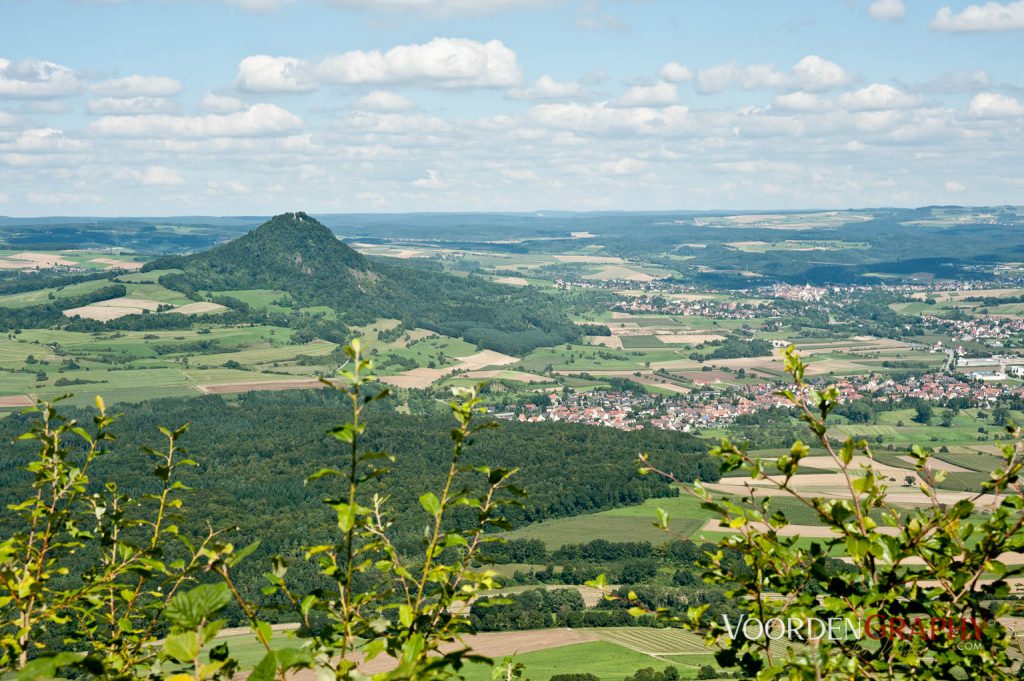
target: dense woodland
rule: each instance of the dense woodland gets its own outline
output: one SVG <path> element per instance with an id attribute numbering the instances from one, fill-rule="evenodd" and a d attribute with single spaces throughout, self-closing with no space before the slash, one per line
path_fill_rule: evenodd
<path id="1" fill-rule="evenodd" d="M 344 403 L 333 390 L 243 394 L 231 400 L 218 396 L 155 400 L 135 405 L 123 405 L 124 414 L 112 429 L 118 438 L 110 454 L 97 462 L 92 479 L 120 479 L 125 492 L 138 494 L 152 489 L 130 489 L 134 484 L 152 484 L 152 460 L 141 452 L 141 445 L 160 445 L 159 425 L 193 424 L 180 443 L 201 466 L 182 471 L 183 480 L 190 488 L 183 527 L 239 527 L 232 540 L 241 545 L 260 539 L 260 549 L 240 567 L 255 594 L 270 555 L 296 556 L 299 548 L 329 534 L 337 519 L 320 501 L 334 490 L 330 479 L 304 485 L 305 477 L 326 466 L 338 466 L 342 454 L 337 442 L 325 436 L 327 431 L 345 420 Z M 654 430 L 631 433 L 582 425 L 510 423 L 480 434 L 469 450 L 467 464 L 519 467 L 516 484 L 528 491 L 522 507 L 509 509 L 508 515 L 515 525 L 637 503 L 651 497 L 675 495 L 676 490 L 657 478 L 636 473 L 636 454 L 646 451 L 682 479 L 717 480 L 718 464 L 706 455 L 704 442 L 690 435 Z M 425 518 L 413 492 L 440 481 L 449 452 L 444 448 L 451 419 L 444 414 L 417 416 L 397 414 L 388 403 L 382 403 L 372 412 L 372 422 L 364 441 L 367 451 L 384 450 L 397 456 L 386 484 L 367 484 L 367 495 L 376 491 L 391 495 L 396 517 L 394 532 L 400 546 L 416 547 Z M 28 483 L 28 474 L 18 467 L 31 456 L 31 445 L 14 446 L 15 456 L 0 473 L 0 502 L 9 504 Z M 0 439 L 9 442 L 26 429 L 28 417 L 14 416 L 0 421 Z M 86 418 L 88 413 L 68 408 L 68 416 Z"/>

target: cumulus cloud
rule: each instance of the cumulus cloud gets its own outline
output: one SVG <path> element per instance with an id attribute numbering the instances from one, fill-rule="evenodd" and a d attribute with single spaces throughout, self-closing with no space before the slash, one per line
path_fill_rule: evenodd
<path id="1" fill-rule="evenodd" d="M 17 138 L 12 142 L 0 145 L 6 151 L 11 151 L 31 153 L 40 152 L 50 153 L 59 152 L 71 152 L 85 150 L 89 146 L 84 140 L 68 137 L 62 130 L 51 128 L 32 128 L 21 132 Z"/>
<path id="2" fill-rule="evenodd" d="M 956 181 L 947 181 L 944 186 L 945 190 L 952 193 L 958 193 L 966 191 L 967 187 L 961 183 Z"/>
<path id="3" fill-rule="evenodd" d="M 435 169 L 428 169 L 426 177 L 420 178 L 413 181 L 412 185 L 419 188 L 430 189 L 442 189 L 447 187 L 447 183 L 441 178 Z"/>
<path id="4" fill-rule="evenodd" d="M 906 8 L 902 0 L 876 0 L 868 7 L 868 13 L 872 18 L 887 21 L 898 21 L 903 19 L 906 15 Z"/>
<path id="5" fill-rule="evenodd" d="M 580 83 L 573 81 L 558 81 L 548 75 L 542 75 L 530 88 L 514 88 L 508 91 L 507 95 L 510 99 L 523 100 L 564 100 L 585 98 L 588 94 L 587 89 Z"/>
<path id="6" fill-rule="evenodd" d="M 677 62 L 668 62 L 660 69 L 659 74 L 662 80 L 677 83 L 688 81 L 693 78 L 693 73 L 689 68 Z"/>
<path id="7" fill-rule="evenodd" d="M 175 79 L 167 77 L 131 75 L 127 77 L 103 81 L 92 86 L 90 90 L 95 94 L 107 97 L 131 98 L 138 97 L 169 97 L 179 94 L 183 88 L 181 83 Z"/>
<path id="8" fill-rule="evenodd" d="M 987 88 L 991 83 L 989 75 L 984 69 L 977 70 L 964 70 L 944 73 L 930 80 L 913 84 L 900 83 L 902 87 L 911 91 L 929 94 L 954 94 L 968 92 L 975 92 Z"/>
<path id="9" fill-rule="evenodd" d="M 9 112 L 4 111 L 0 111 L 0 127 L 10 127 L 15 125 L 18 121 L 18 117 L 13 114 Z"/>
<path id="10" fill-rule="evenodd" d="M 935 30 L 958 32 L 974 32 L 1024 30 L 1024 0 L 1006 3 L 990 1 L 983 4 L 971 4 L 957 14 L 948 6 L 940 9 L 931 22 L 930 27 Z"/>
<path id="11" fill-rule="evenodd" d="M 0 97 L 21 98 L 40 98 L 72 96 L 80 93 L 83 87 L 82 79 L 75 71 L 53 62 L 31 59 L 16 62 L 0 58 Z"/>
<path id="12" fill-rule="evenodd" d="M 820 111 L 829 107 L 830 102 L 816 94 L 800 91 L 782 94 L 776 96 L 773 101 L 773 107 L 780 110 L 789 111 L 805 112 Z"/>
<path id="13" fill-rule="evenodd" d="M 662 81 L 650 86 L 631 86 L 624 95 L 614 102 L 615 106 L 624 107 L 660 107 L 677 103 L 677 85 Z"/>
<path id="14" fill-rule="evenodd" d="M 602 103 L 593 105 L 575 104 L 543 104 L 532 107 L 528 112 L 529 119 L 537 125 L 549 129 L 571 131 L 579 133 L 587 132 L 600 135 L 668 135 L 689 133 L 695 131 L 686 106 L 675 105 L 658 109 L 641 107 L 631 108 L 618 108 Z"/>
<path id="15" fill-rule="evenodd" d="M 362 84 L 411 84 L 443 88 L 510 87 L 520 84 L 521 78 L 516 53 L 496 39 L 483 43 L 468 39 L 450 38 L 435 38 L 427 43 L 396 46 L 384 52 L 377 50 L 366 51 L 358 50 L 327 57 L 318 62 L 292 57 L 257 55 L 246 57 L 239 63 L 236 84 L 241 90 L 252 92 L 296 93 L 313 91 L 321 84 L 347 85 Z"/>
<path id="16" fill-rule="evenodd" d="M 353 51 L 324 59 L 315 69 L 322 82 L 337 84 L 362 84 L 411 83 L 449 88 L 468 87 L 507 87 L 519 84 L 521 76 L 516 53 L 496 39 L 483 43 L 468 39 L 450 38 L 435 38 L 427 43 L 397 46 L 385 51 Z"/>
<path id="17" fill-rule="evenodd" d="M 875 83 L 855 91 L 842 94 L 839 98 L 839 104 L 845 109 L 852 111 L 878 111 L 892 109 L 908 108 L 916 106 L 920 103 L 920 99 L 914 95 L 910 95 L 889 85 Z"/>
<path id="18" fill-rule="evenodd" d="M 184 179 L 179 172 L 171 168 L 157 165 L 153 165 L 143 170 L 131 169 L 125 170 L 117 174 L 118 177 L 132 181 L 145 186 L 162 186 L 166 187 L 175 186 L 179 186 L 184 183 Z"/>
<path id="19" fill-rule="evenodd" d="M 789 73 L 783 72 L 769 64 L 740 65 L 734 62 L 721 64 L 698 70 L 695 79 L 695 87 L 700 94 L 711 94 L 734 88 L 749 90 L 765 89 L 796 90 L 815 92 L 828 90 L 849 84 L 853 79 L 840 65 L 816 55 L 808 55 L 797 62 Z"/>
<path id="20" fill-rule="evenodd" d="M 1024 104 L 1013 97 L 997 93 L 983 92 L 974 96 L 969 104 L 968 111 L 973 116 L 984 118 L 1007 118 L 1024 116 Z"/>
<path id="21" fill-rule="evenodd" d="M 106 116 L 91 124 L 90 129 L 95 133 L 108 136 L 124 137 L 253 137 L 279 135 L 294 131 L 302 127 L 303 123 L 299 117 L 276 105 L 263 103 L 251 106 L 245 111 L 222 115 L 210 114 L 203 116 L 142 115 L 132 116 Z"/>
<path id="22" fill-rule="evenodd" d="M 407 111 L 416 108 L 416 104 L 411 100 L 397 93 L 381 90 L 377 90 L 369 93 L 359 98 L 356 103 L 357 108 L 369 111 L 388 112 L 394 112 Z"/>
<path id="23" fill-rule="evenodd" d="M 86 111 L 91 114 L 106 115 L 122 115 L 164 113 L 176 111 L 176 105 L 170 100 L 160 97 L 142 97 L 126 98 L 104 97 L 90 100 L 86 102 Z"/>
<path id="24" fill-rule="evenodd" d="M 291 57 L 277 57 L 266 55 L 254 55 L 243 58 L 238 66 L 236 84 L 239 89 L 251 92 L 269 92 L 284 93 L 307 92 L 317 89 L 318 84 L 309 72 L 309 65 L 303 60 Z"/>
<path id="25" fill-rule="evenodd" d="M 202 110 L 213 113 L 222 113 L 220 114 L 232 113 L 243 110 L 245 106 L 244 102 L 240 99 L 233 97 L 220 95 L 213 93 L 209 93 L 200 100 L 199 105 Z"/>
<path id="26" fill-rule="evenodd" d="M 634 175 L 643 172 L 649 167 L 649 163 L 645 161 L 635 158 L 626 157 L 602 163 L 598 166 L 598 172 L 603 175 L 618 176 Z"/>

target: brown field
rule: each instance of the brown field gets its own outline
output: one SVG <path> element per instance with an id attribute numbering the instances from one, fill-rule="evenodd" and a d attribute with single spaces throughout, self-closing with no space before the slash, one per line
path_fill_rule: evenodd
<path id="1" fill-rule="evenodd" d="M 712 341 L 725 340 L 725 336 L 714 334 L 688 334 L 677 333 L 673 334 L 660 334 L 656 337 L 665 344 L 686 344 L 695 345 Z"/>
<path id="2" fill-rule="evenodd" d="M 133 314 L 141 314 L 142 308 L 120 307 L 108 307 L 95 305 L 92 305 L 64 310 L 63 315 L 67 317 L 79 317 L 101 321 L 106 321 Z"/>
<path id="3" fill-rule="evenodd" d="M 295 379 L 260 381 L 248 381 L 214 384 L 202 384 L 194 386 L 201 394 L 215 394 L 236 393 L 254 391 L 266 391 L 319 388 L 325 387 L 318 379 Z"/>
<path id="4" fill-rule="evenodd" d="M 698 384 L 707 384 L 729 380 L 735 378 L 732 374 L 719 370 L 714 370 L 710 371 L 694 371 L 674 372 L 680 377 Z"/>
<path id="5" fill-rule="evenodd" d="M 133 314 L 141 314 L 144 310 L 155 311 L 159 308 L 161 302 L 125 297 L 121 297 L 102 301 L 78 308 L 74 308 L 63 311 L 63 315 L 70 318 L 75 316 L 100 321 L 106 321 Z"/>
<path id="6" fill-rule="evenodd" d="M 0 408 L 8 408 L 29 407 L 34 405 L 33 399 L 27 395 L 14 395 L 12 396 L 4 396 L 0 397 Z"/>
<path id="7" fill-rule="evenodd" d="M 477 371 L 490 366 L 505 366 L 519 362 L 518 358 L 493 351 L 485 350 L 470 356 L 458 358 L 461 362 L 456 365 L 439 369 L 419 368 L 410 370 L 391 376 L 381 377 L 381 381 L 400 388 L 425 388 L 444 377 L 457 371 Z"/>
<path id="8" fill-rule="evenodd" d="M 550 383 L 551 379 L 538 375 L 525 372 L 506 370 L 480 370 L 468 372 L 462 376 L 474 379 L 488 379 L 501 378 L 528 383 Z"/>
<path id="9" fill-rule="evenodd" d="M 928 460 L 928 467 L 935 470 L 942 470 L 952 472 L 969 472 L 969 469 L 964 468 L 933 457 Z M 911 464 L 916 464 L 916 460 L 911 455 L 901 455 L 896 458 Z"/>
<path id="10" fill-rule="evenodd" d="M 501 277 L 494 279 L 495 283 L 517 286 L 526 286 L 530 283 L 524 278 L 520 277 L 506 276 L 507 277 Z"/>
<path id="11" fill-rule="evenodd" d="M 144 264 L 143 262 L 125 261 L 109 258 L 94 258 L 88 262 L 108 265 L 108 269 L 140 270 Z"/>
<path id="12" fill-rule="evenodd" d="M 8 257 L 12 260 L 18 260 L 30 263 L 29 267 L 50 268 L 60 266 L 73 266 L 77 264 L 73 261 L 66 260 L 58 255 L 29 252 L 23 252 Z"/>
<path id="13" fill-rule="evenodd" d="M 622 343 L 620 335 L 613 335 L 611 336 L 588 336 L 587 341 L 592 345 L 602 346 L 614 349 L 622 349 Z"/>
<path id="14" fill-rule="evenodd" d="M 197 314 L 218 312 L 229 309 L 222 305 L 210 302 L 196 302 L 178 306 L 168 312 L 183 314 Z"/>
<path id="15" fill-rule="evenodd" d="M 831 528 L 823 526 L 791 524 L 776 530 L 779 536 L 800 536 L 808 538 L 834 538 L 840 534 Z M 719 520 L 710 518 L 701 529 L 700 532 L 733 533 L 739 532 L 741 528 L 732 528 L 721 525 Z M 899 529 L 894 527 L 879 527 L 878 531 L 883 534 L 894 536 L 899 533 Z M 761 523 L 749 523 L 763 533 L 767 533 L 769 529 L 768 525 Z"/>
<path id="16" fill-rule="evenodd" d="M 996 288 L 992 289 L 969 290 L 947 291 L 923 292 L 911 294 L 910 297 L 917 300 L 924 300 L 931 298 L 938 302 L 942 302 L 954 300 L 958 301 L 971 297 L 1008 297 L 1024 294 L 1024 289 L 1016 288 Z"/>
<path id="17" fill-rule="evenodd" d="M 646 273 L 626 267 L 617 265 L 610 265 L 605 267 L 593 274 L 585 275 L 585 279 L 608 280 L 618 280 L 648 282 L 657 278 Z"/>
<path id="18" fill-rule="evenodd" d="M 659 388 L 680 394 L 686 394 L 691 392 L 690 389 L 659 377 L 651 376 L 644 376 L 640 377 L 634 377 L 635 381 L 644 385 L 655 386 Z"/>
<path id="19" fill-rule="evenodd" d="M 622 258 L 611 256 L 575 255 L 554 255 L 553 257 L 560 262 L 573 263 L 611 264 L 618 264 L 624 262 Z"/>

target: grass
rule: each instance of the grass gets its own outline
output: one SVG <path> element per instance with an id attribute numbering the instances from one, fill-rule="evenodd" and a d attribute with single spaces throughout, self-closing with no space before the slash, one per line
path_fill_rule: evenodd
<path id="1" fill-rule="evenodd" d="M 507 534 L 509 538 L 540 539 L 551 550 L 570 543 L 584 543 L 597 539 L 605 539 L 612 542 L 649 541 L 653 544 L 666 543 L 679 535 L 689 537 L 700 529 L 708 519 L 715 517 L 712 512 L 702 509 L 698 500 L 685 493 L 681 496 L 647 500 L 641 504 L 595 513 L 550 520 L 520 528 Z M 653 526 L 659 507 L 669 513 L 671 534 Z"/>
<path id="2" fill-rule="evenodd" d="M 547 681 L 552 675 L 562 673 L 592 673 L 602 681 L 619 681 L 645 667 L 654 667 L 660 670 L 668 666 L 676 666 L 683 678 L 694 678 L 696 669 L 691 665 L 669 663 L 611 642 L 594 641 L 516 655 L 512 659 L 525 665 L 527 677 L 534 681 Z M 491 681 L 491 667 L 473 664 L 465 669 L 465 681 Z M 705 656 L 710 662 L 711 656 Z"/>
<path id="3" fill-rule="evenodd" d="M 54 301 L 87 294 L 111 284 L 106 280 L 94 280 L 57 288 L 48 288 L 8 295 L 0 296 L 0 307 L 21 308 L 44 304 L 50 302 L 52 294 Z"/>

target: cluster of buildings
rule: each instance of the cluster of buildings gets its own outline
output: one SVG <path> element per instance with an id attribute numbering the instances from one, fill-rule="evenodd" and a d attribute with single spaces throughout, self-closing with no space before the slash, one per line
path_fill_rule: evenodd
<path id="1" fill-rule="evenodd" d="M 727 425 L 741 416 L 762 411 L 793 406 L 787 399 L 776 394 L 781 387 L 780 383 L 758 383 L 744 386 L 732 386 L 720 391 L 697 391 L 684 395 L 665 397 L 630 391 L 606 391 L 550 393 L 548 406 L 527 403 L 516 411 L 499 414 L 500 418 L 525 422 L 553 422 L 580 423 L 616 428 L 629 431 L 650 427 L 687 432 Z M 884 403 L 916 399 L 942 403 L 958 398 L 968 399 L 973 406 L 989 407 L 1003 398 L 1024 398 L 1024 386 L 983 384 L 948 374 L 932 373 L 898 380 L 885 376 L 851 376 L 834 382 L 840 394 L 841 404 L 865 398 Z"/>
<path id="2" fill-rule="evenodd" d="M 670 300 L 657 295 L 651 296 L 646 295 L 619 301 L 610 308 L 614 311 L 634 313 L 652 313 L 695 316 L 718 319 L 750 319 L 756 317 L 771 316 L 775 314 L 771 307 L 738 303 L 734 301 L 696 300 Z"/>
<path id="3" fill-rule="evenodd" d="M 965 319 L 947 319 L 929 315 L 921 315 L 922 320 L 930 327 L 942 329 L 958 342 L 971 341 L 980 342 L 992 347 L 1002 347 L 1006 339 L 1019 338 L 1024 331 L 1024 318 L 1016 317 L 1001 317 L 989 316 Z"/>

